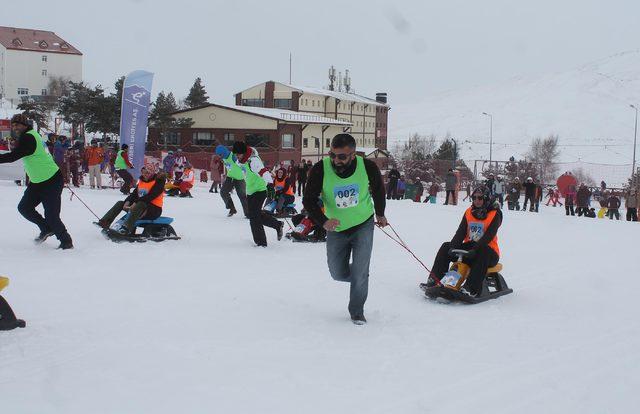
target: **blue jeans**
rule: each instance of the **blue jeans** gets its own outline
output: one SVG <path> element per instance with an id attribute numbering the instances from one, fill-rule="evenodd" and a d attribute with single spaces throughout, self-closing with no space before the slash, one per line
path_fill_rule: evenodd
<path id="1" fill-rule="evenodd" d="M 326 241 L 328 265 L 331 276 L 334 280 L 350 283 L 350 299 L 348 309 L 352 316 L 363 315 L 365 302 L 368 295 L 369 267 L 373 244 L 374 222 L 372 217 L 356 228 L 338 232 L 328 232 Z"/>

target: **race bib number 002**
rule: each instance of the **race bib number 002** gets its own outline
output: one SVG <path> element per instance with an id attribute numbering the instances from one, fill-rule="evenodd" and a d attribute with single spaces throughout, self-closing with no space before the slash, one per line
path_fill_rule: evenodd
<path id="1" fill-rule="evenodd" d="M 346 186 L 336 187 L 334 189 L 334 196 L 337 208 L 350 208 L 358 205 L 359 199 L 359 193 L 360 189 L 358 184 L 351 184 Z"/>
<path id="2" fill-rule="evenodd" d="M 484 225 L 481 223 L 476 222 L 472 222 L 469 226 L 469 236 L 470 240 L 476 242 L 480 240 L 484 234 Z"/>

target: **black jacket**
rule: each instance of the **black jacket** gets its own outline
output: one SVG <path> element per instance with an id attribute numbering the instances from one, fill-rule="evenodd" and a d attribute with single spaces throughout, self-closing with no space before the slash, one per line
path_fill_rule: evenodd
<path id="1" fill-rule="evenodd" d="M 322 191 L 324 175 L 323 161 L 319 161 L 314 165 L 310 171 L 306 187 L 303 198 L 303 205 L 312 219 L 322 227 L 328 219 L 318 204 L 318 200 Z M 373 161 L 364 158 L 364 164 L 369 181 L 370 188 L 369 189 L 373 199 L 376 216 L 384 216 L 386 205 L 386 197 L 384 185 L 379 168 Z M 342 178 L 347 178 L 354 174 L 358 163 L 354 160 L 346 171 L 338 176 Z"/>

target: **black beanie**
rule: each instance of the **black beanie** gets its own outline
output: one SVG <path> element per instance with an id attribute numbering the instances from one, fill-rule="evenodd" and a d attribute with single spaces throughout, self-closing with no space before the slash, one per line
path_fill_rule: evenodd
<path id="1" fill-rule="evenodd" d="M 232 152 L 235 154 L 245 154 L 247 151 L 247 146 L 245 142 L 236 141 L 233 145 Z"/>

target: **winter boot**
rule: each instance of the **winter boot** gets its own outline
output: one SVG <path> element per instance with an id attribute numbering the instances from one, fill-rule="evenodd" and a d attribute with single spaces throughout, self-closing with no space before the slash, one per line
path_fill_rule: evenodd
<path id="1" fill-rule="evenodd" d="M 40 244 L 44 242 L 48 238 L 53 235 L 54 235 L 54 233 L 50 231 L 44 231 L 46 232 L 41 232 L 38 237 L 35 238 L 34 241 L 36 244 Z"/>

